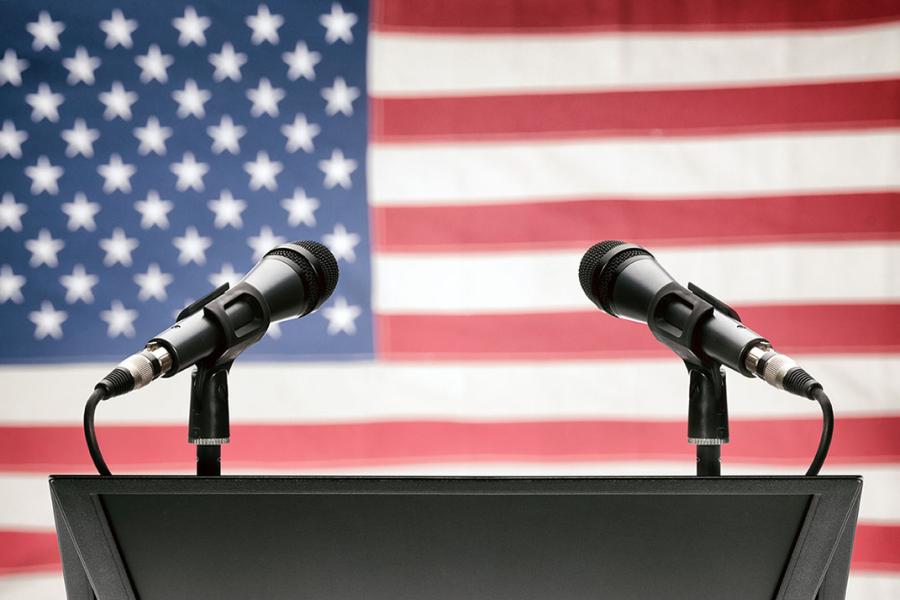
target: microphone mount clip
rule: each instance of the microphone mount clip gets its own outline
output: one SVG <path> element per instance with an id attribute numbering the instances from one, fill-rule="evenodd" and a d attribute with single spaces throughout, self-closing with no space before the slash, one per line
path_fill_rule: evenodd
<path id="1" fill-rule="evenodd" d="M 650 302 L 648 325 L 655 338 L 675 352 L 683 361 L 689 373 L 688 442 L 696 446 L 697 476 L 717 476 L 721 474 L 721 445 L 729 442 L 729 432 L 726 378 L 721 363 L 702 352 L 695 340 L 696 331 L 716 310 L 739 322 L 741 318 L 734 309 L 697 286 L 689 283 L 687 290 L 675 281 L 660 289 Z"/>

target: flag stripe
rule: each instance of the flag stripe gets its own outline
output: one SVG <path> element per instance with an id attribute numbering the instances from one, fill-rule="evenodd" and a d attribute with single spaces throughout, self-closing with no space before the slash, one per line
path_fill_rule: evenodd
<path id="1" fill-rule="evenodd" d="M 379 315 L 376 320 L 379 352 L 385 359 L 418 360 L 471 360 L 486 359 L 531 360 L 593 358 L 628 358 L 670 356 L 672 352 L 650 336 L 645 328 L 600 314 L 596 312 L 448 315 Z M 737 307 L 747 326 L 773 340 L 780 351 L 789 354 L 866 353 L 899 352 L 900 343 L 895 332 L 900 328 L 900 304 L 781 305 Z"/>
<path id="2" fill-rule="evenodd" d="M 900 79 L 882 81 L 687 90 L 504 95 L 464 97 L 373 98 L 370 103 L 372 140 L 376 142 L 417 142 L 580 137 L 659 136 L 872 128 L 880 126 L 896 126 L 900 120 Z M 746 106 L 745 110 L 736 111 L 734 106 Z"/>
<path id="3" fill-rule="evenodd" d="M 434 420 L 478 420 L 627 419 L 632 418 L 685 419 L 686 405 L 681 401 L 688 382 L 683 365 L 673 354 L 653 359 L 623 361 L 509 362 L 458 362 L 320 363 L 263 363 L 247 360 L 232 369 L 229 380 L 231 419 L 237 423 L 299 422 L 306 424 L 411 419 Z M 4 367 L 0 372 L 7 390 L 28 390 L 27 396 L 12 398 L 0 408 L 0 423 L 7 425 L 80 425 L 84 396 L 109 369 L 109 365 Z M 900 414 L 896 401 L 900 394 L 900 355 L 793 355 L 828 388 L 840 417 Z M 189 391 L 184 377 L 162 379 L 128 397 L 104 402 L 98 412 L 98 428 L 113 424 L 185 424 Z M 757 419 L 783 416 L 814 417 L 816 408 L 759 381 L 730 374 L 729 411 L 732 416 Z"/>
<path id="4" fill-rule="evenodd" d="M 520 461 L 528 462 L 654 460 L 689 460 L 692 452 L 686 441 L 685 421 L 621 420 L 554 421 L 482 422 L 395 421 L 328 424 L 235 424 L 232 428 L 232 443 L 223 449 L 223 461 L 235 468 L 263 467 L 300 468 L 335 466 L 387 465 L 462 461 L 479 462 Z M 91 469 L 81 427 L 67 426 L 0 427 L 0 472 L 83 472 Z M 186 430 L 183 426 L 104 426 L 97 434 L 113 473 L 179 468 L 188 470 L 194 463 L 193 448 L 185 444 Z M 819 418 L 783 420 L 732 420 L 732 441 L 725 453 L 729 462 L 786 464 L 802 465 L 811 459 L 822 427 Z M 894 463 L 900 460 L 900 416 L 843 418 L 829 454 L 829 464 Z"/>
<path id="5" fill-rule="evenodd" d="M 511 93 L 717 87 L 756 84 L 818 82 L 896 77 L 900 72 L 900 24 L 893 24 L 818 31 L 704 34 L 700 35 L 613 33 L 517 36 L 503 35 L 423 35 L 375 32 L 370 35 L 369 91 L 372 96 L 439 96 Z"/>
<path id="6" fill-rule="evenodd" d="M 415 145 L 373 145 L 370 155 L 372 201 L 377 205 L 482 204 L 494 202 L 608 197 L 615 198 L 677 198 L 791 194 L 800 192 L 881 191 L 900 189 L 900 130 L 881 130 L 868 132 L 747 135 L 717 138 L 582 140 L 518 143 L 470 143 Z"/>
<path id="7" fill-rule="evenodd" d="M 724 301 L 741 305 L 772 304 L 890 302 L 900 298 L 900 278 L 882 276 L 891 272 L 900 261 L 900 243 L 824 243 L 769 245 L 734 245 L 717 247 L 714 252 L 705 247 L 650 248 L 659 262 L 678 282 L 694 281 Z M 375 310 L 382 314 L 439 314 L 443 313 L 488 314 L 596 311 L 579 285 L 576 272 L 584 251 L 553 251 L 446 254 L 378 254 L 373 265 L 377 284 L 374 293 Z"/>
<path id="8" fill-rule="evenodd" d="M 650 246 L 865 240 L 894 240 L 900 238 L 900 192 L 823 194 L 743 198 L 663 200 L 591 199 L 478 205 L 478 218 L 473 218 L 473 206 L 381 206 L 373 209 L 372 218 L 376 251 L 390 253 L 435 252 L 471 252 L 549 248 L 586 248 L 601 239 L 621 239 Z"/>
<path id="9" fill-rule="evenodd" d="M 718 31 L 819 28 L 889 20 L 900 18 L 900 10 L 892 0 L 839 0 L 826 3 L 805 1 L 761 0 L 719 1 L 694 4 L 687 11 L 684 3 L 675 1 L 622 3 L 618 0 L 601 0 L 590 2 L 571 0 L 456 0 L 449 2 L 438 0 L 383 0 L 373 4 L 372 28 L 382 31 L 449 32 L 460 33 L 505 32 L 522 33 L 556 31 L 578 32 L 587 30 L 640 31 Z"/>

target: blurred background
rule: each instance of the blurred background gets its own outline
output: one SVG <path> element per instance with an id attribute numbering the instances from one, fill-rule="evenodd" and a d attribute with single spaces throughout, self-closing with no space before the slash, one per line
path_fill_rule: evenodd
<path id="1" fill-rule="evenodd" d="M 631 2 L 604 0 L 428 0 L 213 2 L 44 2 L 0 2 L 0 570 L 0 598 L 64 597 L 47 485 L 48 473 L 93 473 L 80 426 L 84 401 L 98 378 L 170 323 L 181 308 L 223 282 L 235 282 L 272 245 L 305 238 L 326 243 L 340 261 L 338 290 L 316 314 L 276 327 L 236 363 L 231 376 L 232 443 L 223 448 L 223 473 L 602 475 L 694 473 L 694 453 L 686 440 L 687 372 L 642 326 L 602 315 L 584 296 L 576 279 L 580 257 L 597 240 L 620 239 L 646 245 L 681 282 L 693 281 L 737 308 L 746 323 L 802 362 L 828 388 L 839 421 L 825 473 L 863 474 L 865 483 L 848 598 L 900 598 L 900 193 L 900 5 L 894 0 Z M 113 473 L 191 473 L 195 450 L 187 444 L 189 377 L 185 374 L 102 404 L 97 414 L 99 439 Z M 730 373 L 731 443 L 723 448 L 723 474 L 802 474 L 815 449 L 821 421 L 817 406 Z"/>

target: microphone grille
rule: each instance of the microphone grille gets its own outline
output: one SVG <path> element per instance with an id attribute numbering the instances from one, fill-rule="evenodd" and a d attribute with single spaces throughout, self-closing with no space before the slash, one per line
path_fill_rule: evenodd
<path id="1" fill-rule="evenodd" d="M 608 240 L 599 242 L 587 250 L 582 259 L 579 268 L 579 280 L 582 288 L 587 297 L 597 304 L 598 300 L 594 293 L 593 284 L 594 276 L 597 268 L 601 263 L 602 258 L 611 250 L 616 247 L 625 243 L 625 242 L 617 240 Z"/>
<path id="2" fill-rule="evenodd" d="M 317 260 L 323 272 L 325 284 L 324 296 L 321 298 L 321 302 L 327 300 L 335 290 L 339 277 L 339 269 L 337 261 L 331 251 L 323 244 L 313 241 L 296 241 L 295 244 L 302 247 L 310 252 Z"/>
<path id="3" fill-rule="evenodd" d="M 339 269 L 336 259 L 327 247 L 315 241 L 299 240 L 290 245 L 301 247 L 312 254 L 318 264 L 318 269 L 314 268 L 310 261 L 300 253 L 288 247 L 282 246 L 277 247 L 267 253 L 266 256 L 279 256 L 289 260 L 299 267 L 301 276 L 309 292 L 310 298 L 314 300 L 309 306 L 307 312 L 319 306 L 328 299 L 336 287 L 339 277 Z"/>

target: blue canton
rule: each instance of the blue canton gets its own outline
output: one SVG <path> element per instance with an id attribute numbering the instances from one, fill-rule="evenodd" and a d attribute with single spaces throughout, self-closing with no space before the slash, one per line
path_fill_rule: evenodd
<path id="1" fill-rule="evenodd" d="M 282 242 L 307 239 L 325 242 L 337 256 L 342 274 L 335 295 L 315 314 L 276 326 L 246 357 L 264 360 L 372 358 L 373 352 L 370 243 L 366 191 L 367 106 L 366 61 L 368 4 L 361 1 L 268 1 L 262 4 L 199 1 L 189 5 L 173 2 L 75 3 L 55 0 L 42 3 L 0 2 L 0 348 L 0 362 L 111 361 L 130 353 L 172 322 L 179 309 L 224 281 L 236 282 L 266 250 Z"/>

